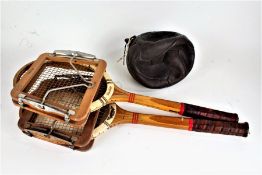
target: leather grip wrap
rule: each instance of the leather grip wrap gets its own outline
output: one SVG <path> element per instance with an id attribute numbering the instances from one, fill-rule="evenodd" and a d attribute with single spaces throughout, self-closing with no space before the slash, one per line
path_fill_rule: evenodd
<path id="1" fill-rule="evenodd" d="M 192 131 L 203 132 L 228 135 L 233 135 L 238 136 L 247 137 L 249 132 L 249 125 L 247 122 L 243 123 L 229 122 L 222 121 L 208 120 L 199 119 L 195 119 L 194 118 L 193 123 Z"/>
<path id="2" fill-rule="evenodd" d="M 239 119 L 237 114 L 235 113 L 230 113 L 221 111 L 208 108 L 198 106 L 194 105 L 188 104 L 183 103 L 183 112 L 181 112 L 181 116 L 182 115 L 189 117 L 196 118 L 208 119 L 219 120 L 225 121 L 238 122 Z"/>

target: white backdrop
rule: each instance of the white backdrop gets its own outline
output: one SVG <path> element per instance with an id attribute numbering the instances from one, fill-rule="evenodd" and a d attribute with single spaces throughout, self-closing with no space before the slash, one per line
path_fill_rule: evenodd
<path id="1" fill-rule="evenodd" d="M 261 84 L 261 24 L 261 2 L 36 2 L 2 2 L 1 39 L 1 70 L 2 95 L 1 104 L 1 145 L 2 173 L 7 174 L 131 174 L 139 173 L 160 174 L 208 174 L 212 173 L 221 174 L 261 174 Z M 108 64 L 107 69 L 113 79 L 120 87 L 133 92 L 172 100 L 181 101 L 238 113 L 242 122 L 248 121 L 250 125 L 250 134 L 247 138 L 199 133 L 139 125 L 123 125 L 113 128 L 97 139 L 91 150 L 87 152 L 79 152 L 31 138 L 21 133 L 17 126 L 18 116 L 18 108 L 12 104 L 10 94 L 12 87 L 12 79 L 16 71 L 24 64 L 34 59 L 43 52 L 51 52 L 55 49 L 65 49 L 78 50 L 94 54 L 100 58 L 104 58 Z M 154 90 L 143 87 L 133 80 L 125 67 L 116 61 L 123 55 L 124 38 L 155 30 L 170 30 L 185 34 L 194 43 L 196 54 L 195 64 L 189 75 L 178 84 L 171 87 L 158 90 Z M 162 112 L 139 106 L 120 103 L 121 107 L 135 111 L 166 114 Z"/>

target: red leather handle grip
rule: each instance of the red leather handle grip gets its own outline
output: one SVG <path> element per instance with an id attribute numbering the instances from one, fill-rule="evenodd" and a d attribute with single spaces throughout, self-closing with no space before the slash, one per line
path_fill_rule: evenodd
<path id="1" fill-rule="evenodd" d="M 237 122 L 238 122 L 239 119 L 237 114 L 235 113 L 230 113 L 221 111 L 208 108 L 198 106 L 184 103 L 182 103 L 181 106 L 181 110 L 179 114 L 183 115 L 184 116 L 195 118 L 209 119 L 226 121 Z"/>
<path id="2" fill-rule="evenodd" d="M 230 122 L 222 121 L 209 120 L 197 119 L 193 119 L 193 124 L 192 131 L 203 132 L 228 135 L 233 135 L 238 136 L 247 137 L 249 132 L 249 125 L 247 122 L 243 123 Z"/>

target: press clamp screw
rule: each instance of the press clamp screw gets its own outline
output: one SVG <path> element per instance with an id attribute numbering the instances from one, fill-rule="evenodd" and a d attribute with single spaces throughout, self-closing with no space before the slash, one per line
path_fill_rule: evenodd
<path id="1" fill-rule="evenodd" d="M 21 93 L 21 94 L 18 95 L 18 103 L 22 109 L 24 106 L 24 105 L 23 101 L 26 96 L 26 95 Z"/>

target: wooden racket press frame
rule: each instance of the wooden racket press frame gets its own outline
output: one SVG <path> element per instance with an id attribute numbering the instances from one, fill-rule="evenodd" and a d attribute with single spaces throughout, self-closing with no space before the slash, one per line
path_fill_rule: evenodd
<path id="1" fill-rule="evenodd" d="M 94 98 L 106 68 L 106 63 L 104 60 L 95 58 L 95 56 L 76 51 L 62 50 L 58 50 L 51 53 L 47 53 L 41 54 L 38 58 L 30 67 L 22 77 L 20 81 L 14 87 L 11 92 L 12 99 L 15 105 L 18 105 L 23 108 L 32 112 L 34 112 L 44 116 L 49 117 L 63 121 L 68 123 L 81 125 L 85 123 L 87 119 L 90 112 L 90 106 Z M 76 66 L 85 66 L 89 69 L 91 69 L 94 71 L 90 82 L 91 86 L 89 86 L 82 84 L 78 86 L 85 86 L 87 87 L 80 104 L 79 108 L 74 110 L 65 110 L 57 106 L 46 104 L 44 103 L 44 99 L 38 99 L 24 90 L 30 86 L 33 86 L 31 81 L 35 81 L 37 75 L 41 70 L 44 65 L 50 62 L 60 64 L 67 63 L 74 65 L 72 70 L 75 70 L 76 74 L 81 75 L 75 67 Z M 47 96 L 48 92 L 44 95 Z"/>

